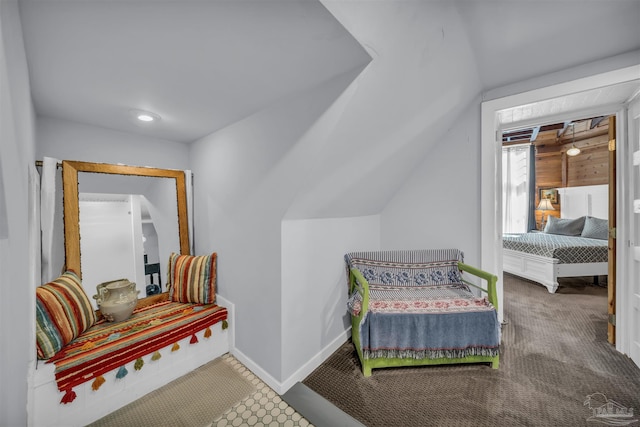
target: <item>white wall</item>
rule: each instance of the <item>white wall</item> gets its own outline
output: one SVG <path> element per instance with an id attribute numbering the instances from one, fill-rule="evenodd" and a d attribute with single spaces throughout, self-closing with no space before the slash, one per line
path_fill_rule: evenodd
<path id="1" fill-rule="evenodd" d="M 439 143 L 429 152 L 381 213 L 382 245 L 383 249 L 458 248 L 465 253 L 465 262 L 479 267 L 480 252 L 480 99 L 476 98 L 467 108 L 447 133 L 440 137 Z"/>
<path id="2" fill-rule="evenodd" d="M 194 173 L 195 254 L 218 253 L 218 288 L 221 295 L 236 305 L 235 344 L 238 356 L 252 368 L 263 370 L 263 379 L 272 383 L 281 381 L 282 320 L 281 255 L 281 222 L 291 202 L 298 194 L 303 183 L 308 179 L 307 172 L 317 152 L 325 141 L 327 131 L 334 123 L 334 116 L 325 112 L 332 103 L 340 103 L 343 98 L 336 100 L 360 70 L 355 70 L 310 90 L 296 98 L 287 100 L 200 140 L 191 145 L 191 168 Z"/>
<path id="3" fill-rule="evenodd" d="M 282 221 L 282 375 L 285 380 L 293 375 L 293 381 L 309 374 L 338 346 L 346 340 L 351 323 L 346 307 L 348 289 L 344 255 L 349 252 L 380 249 L 380 217 L 376 215 L 365 217 Z M 294 375 L 299 368 L 304 371 Z"/>
<path id="4" fill-rule="evenodd" d="M 311 177 L 288 211 L 288 218 L 332 217 L 351 217 L 380 213 L 407 175 L 454 122 L 467 105 L 482 89 L 465 26 L 452 2 L 335 1 L 327 0 L 322 2 L 336 18 L 367 50 L 373 59 L 351 88 L 350 102 L 338 106 L 342 109 L 333 129 L 325 130 L 324 145 L 309 162 L 307 174 Z"/>
<path id="5" fill-rule="evenodd" d="M 0 197 L 4 202 L 0 204 L 0 223 L 6 225 L 0 227 L 0 337 L 0 426 L 21 426 L 27 424 L 27 379 L 35 358 L 35 293 L 37 253 L 34 243 L 39 237 L 37 231 L 29 227 L 29 218 L 35 219 L 33 200 L 29 196 L 34 187 L 30 185 L 29 176 L 35 177 L 34 115 L 31 100 L 28 74 L 17 2 L 13 0 L 2 0 L 0 4 Z"/>
<path id="6" fill-rule="evenodd" d="M 103 163 L 120 163 L 128 165 L 148 166 L 171 169 L 188 169 L 188 145 L 116 131 L 109 129 L 46 117 L 38 117 L 36 123 L 36 158 L 41 159 L 46 156 L 56 158 L 60 160 L 73 160 Z M 64 254 L 63 217 L 57 213 L 63 208 L 61 202 L 56 205 L 55 228 L 53 234 L 53 245 L 55 254 Z M 54 271 L 61 269 L 64 257 L 54 257 L 54 261 L 60 262 L 60 266 L 54 266 Z M 57 178 L 56 188 L 61 190 L 62 180 Z M 62 170 L 58 170 L 58 178 Z"/>
<path id="7" fill-rule="evenodd" d="M 366 47 L 374 60 L 359 74 L 345 75 L 342 82 L 335 80 L 268 109 L 193 143 L 191 147 L 191 167 L 195 175 L 196 253 L 218 251 L 219 293 L 237 305 L 236 346 L 240 356 L 255 363 L 275 382 L 286 380 L 303 365 L 309 351 L 290 343 L 294 333 L 288 330 L 284 304 L 291 302 L 298 289 L 282 284 L 294 265 L 280 229 L 282 220 L 305 220 L 325 218 L 354 218 L 356 224 L 368 215 L 378 215 L 410 172 L 447 130 L 481 89 L 464 26 L 454 6 L 446 4 L 402 8 L 387 2 L 356 3 L 327 1 L 323 3 L 356 39 Z M 329 338 L 316 329 L 308 339 L 316 342 L 315 349 Z M 298 251 L 313 254 L 313 243 L 309 242 Z M 402 34 L 403 42 L 381 35 L 387 33 Z"/>
<path id="8" fill-rule="evenodd" d="M 46 117 L 38 117 L 36 124 L 36 134 L 37 142 L 36 155 L 39 159 L 45 156 L 53 157 L 62 160 L 73 160 L 106 163 L 121 163 L 129 165 L 144 166 L 172 169 L 188 169 L 188 146 L 184 144 L 88 125 Z"/>

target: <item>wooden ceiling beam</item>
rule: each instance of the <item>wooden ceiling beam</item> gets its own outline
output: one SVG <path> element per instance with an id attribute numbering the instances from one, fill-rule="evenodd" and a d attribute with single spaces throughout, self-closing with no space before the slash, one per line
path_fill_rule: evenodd
<path id="1" fill-rule="evenodd" d="M 537 139 L 539 133 L 541 128 L 540 126 L 537 126 L 533 128 L 533 131 L 530 138 L 530 141 L 533 142 Z"/>
<path id="2" fill-rule="evenodd" d="M 587 140 L 580 140 L 576 139 L 575 146 L 582 150 L 586 150 L 597 147 L 607 145 L 608 143 L 608 133 L 604 133 L 606 134 Z M 536 154 L 544 154 L 563 153 L 573 145 L 573 141 L 569 141 L 562 144 L 542 145 L 536 147 Z"/>

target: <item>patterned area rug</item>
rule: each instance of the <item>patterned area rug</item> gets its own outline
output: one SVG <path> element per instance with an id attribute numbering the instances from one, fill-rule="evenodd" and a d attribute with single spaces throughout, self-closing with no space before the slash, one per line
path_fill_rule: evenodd
<path id="1" fill-rule="evenodd" d="M 309 422 L 284 401 L 274 391 L 231 355 L 226 355 L 221 358 L 255 387 L 255 391 L 232 407 L 214 421 L 209 427 L 239 426 L 274 427 L 282 426 L 287 427 L 314 427 Z"/>
<path id="2" fill-rule="evenodd" d="M 314 427 L 309 422 L 286 403 L 275 392 L 230 354 L 225 355 L 172 382 L 91 424 L 96 427 L 118 427 L 129 426 L 134 427 L 159 426 L 184 427 L 251 426 L 262 427 L 267 426 Z"/>
<path id="3" fill-rule="evenodd" d="M 218 358 L 154 391 L 91 424 L 96 427 L 121 426 L 206 426 L 216 417 L 238 402 L 255 392 L 256 387 L 245 375 L 239 374 L 238 370 L 224 358 Z"/>
<path id="4" fill-rule="evenodd" d="M 602 420 L 590 418 L 601 404 L 633 409 L 635 415 L 632 420 L 640 419 L 640 369 L 607 343 L 607 289 L 590 284 L 591 279 L 563 279 L 556 294 L 549 294 L 543 286 L 505 274 L 505 324 L 503 328 L 500 369 L 494 370 L 483 364 L 374 369 L 371 378 L 363 377 L 359 360 L 351 342 L 346 343 L 302 382 L 307 386 L 359 421 L 370 427 L 385 426 L 572 426 L 603 425 Z"/>

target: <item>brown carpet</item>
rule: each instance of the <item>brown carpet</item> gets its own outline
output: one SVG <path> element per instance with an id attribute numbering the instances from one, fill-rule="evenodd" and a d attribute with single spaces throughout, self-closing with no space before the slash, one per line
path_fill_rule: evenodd
<path id="1" fill-rule="evenodd" d="M 592 285 L 590 279 L 563 279 L 556 294 L 550 294 L 540 285 L 505 274 L 505 324 L 503 328 L 500 369 L 494 370 L 483 364 L 374 369 L 371 377 L 364 379 L 353 343 L 347 342 L 309 376 L 303 383 L 367 426 L 569 426 L 604 425 L 586 419 L 593 414 L 584 404 L 588 395 L 601 392 L 609 399 L 635 411 L 635 419 L 640 418 L 640 369 L 629 359 L 607 343 L 607 288 Z"/>

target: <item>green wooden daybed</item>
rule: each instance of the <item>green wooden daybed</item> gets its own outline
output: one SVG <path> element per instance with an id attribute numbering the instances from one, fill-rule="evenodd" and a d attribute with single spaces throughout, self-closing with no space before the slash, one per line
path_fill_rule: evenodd
<path id="1" fill-rule="evenodd" d="M 372 369 L 387 367 L 486 362 L 497 370 L 499 362 L 500 327 L 497 314 L 496 276 L 463 263 L 463 255 L 458 249 L 426 250 L 355 252 L 345 255 L 349 276 L 349 309 L 352 319 L 352 339 L 361 362 L 364 376 L 370 376 Z M 486 289 L 462 278 L 463 272 L 486 281 Z M 481 296 L 472 293 L 471 288 L 480 290 Z"/>

